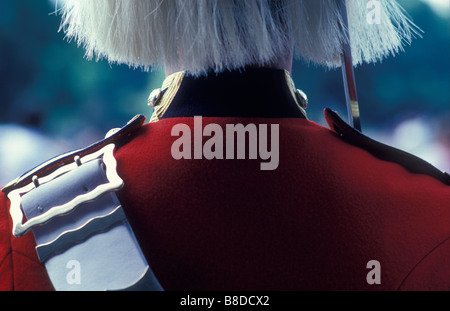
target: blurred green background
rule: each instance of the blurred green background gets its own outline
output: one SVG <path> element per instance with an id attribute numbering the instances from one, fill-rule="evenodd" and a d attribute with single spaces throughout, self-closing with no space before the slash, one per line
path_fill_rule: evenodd
<path id="1" fill-rule="evenodd" d="M 57 154 L 85 146 L 102 138 L 109 129 L 122 126 L 136 114 L 144 114 L 149 118 L 152 112 L 147 105 L 147 97 L 152 90 L 160 86 L 165 76 L 160 72 L 147 73 L 124 66 L 111 65 L 104 61 L 87 61 L 84 57 L 84 51 L 74 43 L 65 41 L 63 32 L 58 32 L 61 17 L 55 14 L 54 1 L 0 0 L 0 185 L 47 159 Z M 423 30 L 423 37 L 415 39 L 411 46 L 405 46 L 405 52 L 376 64 L 359 66 L 355 70 L 360 106 L 363 132 L 376 139 L 418 155 L 443 170 L 450 171 L 450 0 L 399 0 L 415 23 Z M 296 60 L 293 71 L 293 77 L 297 87 L 307 93 L 309 99 L 308 118 L 325 126 L 322 110 L 326 107 L 330 107 L 346 117 L 345 102 L 341 71 L 324 69 Z"/>

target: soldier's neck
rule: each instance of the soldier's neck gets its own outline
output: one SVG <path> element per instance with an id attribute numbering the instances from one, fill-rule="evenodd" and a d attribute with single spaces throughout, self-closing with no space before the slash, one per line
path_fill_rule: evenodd
<path id="1" fill-rule="evenodd" d="M 284 56 L 278 58 L 272 62 L 267 64 L 256 64 L 250 65 L 247 67 L 254 68 L 262 68 L 279 69 L 283 69 L 291 73 L 292 71 L 293 56 L 292 50 L 288 55 Z M 183 71 L 186 69 L 182 67 L 176 67 L 170 68 L 166 67 L 165 69 L 165 73 L 166 77 L 176 72 Z"/>

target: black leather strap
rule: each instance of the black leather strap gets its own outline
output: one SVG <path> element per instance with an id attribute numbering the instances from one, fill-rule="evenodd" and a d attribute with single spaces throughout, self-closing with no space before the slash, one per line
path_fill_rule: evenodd
<path id="1" fill-rule="evenodd" d="M 331 130 L 338 134 L 342 139 L 351 144 L 359 147 L 369 152 L 376 157 L 382 160 L 399 164 L 412 173 L 428 175 L 447 185 L 450 185 L 450 176 L 449 174 L 438 169 L 429 163 L 418 157 L 396 148 L 384 144 L 374 140 L 364 135 L 360 132 L 354 129 L 339 117 L 337 113 L 328 108 L 327 107 L 324 111 L 326 120 Z"/>

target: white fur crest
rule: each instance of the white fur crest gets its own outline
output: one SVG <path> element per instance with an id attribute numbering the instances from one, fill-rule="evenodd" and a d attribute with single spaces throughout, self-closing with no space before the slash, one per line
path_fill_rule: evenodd
<path id="1" fill-rule="evenodd" d="M 107 58 L 110 62 L 127 64 L 132 67 L 153 68 L 167 67 L 182 68 L 195 75 L 202 74 L 209 70 L 220 71 L 240 68 L 250 64 L 265 64 L 288 52 L 293 43 L 296 55 L 307 61 L 330 67 L 339 67 L 343 41 L 348 39 L 341 27 L 341 17 L 338 0 L 65 0 L 62 8 L 63 14 L 61 27 L 69 39 L 73 39 L 85 47 L 87 58 Z M 379 61 L 388 55 L 400 52 L 403 44 L 411 41 L 416 29 L 394 0 L 347 0 L 349 27 L 354 64 Z M 379 6 L 379 23 L 369 23 L 367 19 L 369 2 L 376 2 Z"/>

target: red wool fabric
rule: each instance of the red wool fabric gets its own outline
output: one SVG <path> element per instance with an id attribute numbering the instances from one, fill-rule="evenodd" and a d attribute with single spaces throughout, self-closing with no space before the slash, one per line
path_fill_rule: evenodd
<path id="1" fill-rule="evenodd" d="M 342 141 L 336 133 L 305 119 L 281 118 L 203 118 L 203 126 L 213 122 L 225 129 L 226 124 L 279 124 L 279 166 L 275 171 L 260 170 L 261 159 L 212 159 L 174 159 L 171 154 L 172 143 L 179 138 L 171 136 L 172 126 L 185 123 L 194 131 L 193 118 L 170 118 L 147 124 L 138 130 L 135 138 L 115 152 L 119 174 L 126 184 L 118 194 L 122 205 L 151 267 L 164 289 L 169 290 L 450 290 L 450 284 L 450 187 L 427 175 L 412 174 L 400 165 L 378 159 L 366 151 Z M 0 290 L 52 290 L 44 266 L 37 261 L 31 232 L 21 239 L 12 238 L 8 199 L 0 193 Z M 370 270 L 366 266 L 370 260 L 378 260 L 381 268 L 381 284 L 369 285 L 366 278 Z"/>

